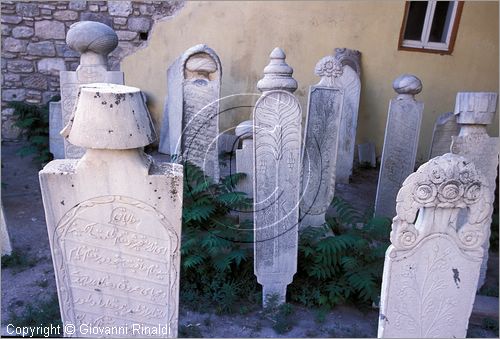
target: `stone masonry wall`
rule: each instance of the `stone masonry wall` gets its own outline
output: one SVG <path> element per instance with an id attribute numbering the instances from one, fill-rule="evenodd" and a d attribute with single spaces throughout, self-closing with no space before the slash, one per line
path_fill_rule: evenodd
<path id="1" fill-rule="evenodd" d="M 145 46 L 154 21 L 171 16 L 184 5 L 182 0 L 157 1 L 96 1 L 73 0 L 69 1 L 1 1 L 1 38 L 2 42 L 1 63 L 2 77 L 1 81 L 2 91 L 2 140 L 17 139 L 20 132 L 13 126 L 12 109 L 6 106 L 8 101 L 22 101 L 35 104 L 44 104 L 53 96 L 59 94 L 59 71 L 75 70 L 79 63 L 79 54 L 68 47 L 65 42 L 66 32 L 73 23 L 86 20 L 102 22 L 115 30 L 119 38 L 119 45 L 109 56 L 110 70 L 118 70 L 120 59 Z"/>

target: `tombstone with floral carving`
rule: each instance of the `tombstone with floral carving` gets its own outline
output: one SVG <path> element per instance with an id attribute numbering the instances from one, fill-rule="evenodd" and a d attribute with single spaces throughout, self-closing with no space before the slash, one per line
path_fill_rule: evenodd
<path id="1" fill-rule="evenodd" d="M 392 223 L 391 244 L 386 253 L 382 285 L 378 337 L 416 338 L 439 337 L 465 337 L 475 295 L 484 250 L 481 245 L 488 234 L 487 229 L 491 221 L 492 200 L 490 192 L 491 188 L 484 176 L 477 171 L 473 163 L 460 156 L 449 153 L 430 160 L 405 180 L 397 196 L 397 214 Z M 457 222 L 459 213 L 466 213 L 466 222 L 460 226 Z"/>

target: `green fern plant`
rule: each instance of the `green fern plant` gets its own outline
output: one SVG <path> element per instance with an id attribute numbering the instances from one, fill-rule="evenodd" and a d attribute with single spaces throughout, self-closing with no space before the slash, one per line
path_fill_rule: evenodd
<path id="1" fill-rule="evenodd" d="M 343 302 L 359 302 L 363 303 L 378 302 L 382 275 L 385 252 L 389 244 L 390 220 L 385 218 L 371 217 L 371 210 L 364 213 L 359 212 L 346 202 L 337 197 L 331 202 L 336 212 L 336 218 L 327 220 L 326 226 L 319 228 L 306 228 L 301 234 L 299 246 L 298 271 L 290 288 L 290 294 L 293 300 L 308 306 L 332 307 Z"/>
<path id="2" fill-rule="evenodd" d="M 56 101 L 61 98 L 58 96 L 54 96 L 48 103 L 42 106 L 30 104 L 22 102 L 9 102 L 8 106 L 14 109 L 14 116 L 16 119 L 15 126 L 21 129 L 23 135 L 27 138 L 28 144 L 20 148 L 17 154 L 22 157 L 30 155 L 34 155 L 33 160 L 40 164 L 42 166 L 53 158 L 49 150 L 49 105 L 50 101 Z"/>
<path id="3" fill-rule="evenodd" d="M 239 224 L 230 212 L 252 203 L 245 193 L 235 191 L 234 189 L 239 180 L 243 178 L 245 174 L 234 174 L 222 179 L 220 183 L 214 183 L 210 177 L 206 177 L 201 169 L 187 161 L 184 165 L 184 185 L 183 230 L 181 252 L 181 279 L 183 279 L 181 297 L 190 305 L 198 308 L 202 305 L 209 307 L 214 306 L 218 312 L 231 312 L 244 299 L 248 299 L 249 292 L 257 292 L 257 285 L 253 273 L 252 248 L 253 233 L 248 224 Z"/>

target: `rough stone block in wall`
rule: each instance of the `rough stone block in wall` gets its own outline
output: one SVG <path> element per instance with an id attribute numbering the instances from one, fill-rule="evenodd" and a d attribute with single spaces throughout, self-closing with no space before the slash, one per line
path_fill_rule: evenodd
<path id="1" fill-rule="evenodd" d="M 118 70 L 120 61 L 123 57 L 132 53 L 146 45 L 139 33 L 148 32 L 152 28 L 154 21 L 173 14 L 183 6 L 183 0 L 155 1 L 95 1 L 73 0 L 69 1 L 1 1 L 1 23 L 2 45 L 1 57 L 2 75 L 2 139 L 15 139 L 19 131 L 14 130 L 12 116 L 5 113 L 6 101 L 16 100 L 39 104 L 45 103 L 53 96 L 59 93 L 59 72 L 63 70 L 75 70 L 80 54 L 67 47 L 65 40 L 68 29 L 74 22 L 88 20 L 102 22 L 118 31 L 120 43 L 110 59 L 110 70 Z"/>

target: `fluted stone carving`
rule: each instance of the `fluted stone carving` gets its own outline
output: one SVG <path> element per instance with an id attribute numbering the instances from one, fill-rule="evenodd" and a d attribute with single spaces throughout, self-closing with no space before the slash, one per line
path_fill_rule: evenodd
<path id="1" fill-rule="evenodd" d="M 462 156 L 473 162 L 478 170 L 480 170 L 486 178 L 490 187 L 495 187 L 496 180 L 498 172 L 500 141 L 498 137 L 490 137 L 487 132 L 486 128 L 488 124 L 492 123 L 497 105 L 497 93 L 485 92 L 462 92 L 457 93 L 455 110 L 454 113 L 460 128 L 459 136 L 452 136 L 451 152 Z M 483 243 L 483 247 L 485 251 L 478 286 L 478 290 L 483 285 L 486 277 L 489 243 L 489 234 L 490 230 L 488 227 L 488 235 Z M 490 195 L 494 196 L 494 190 L 492 190 Z"/>
<path id="2" fill-rule="evenodd" d="M 78 337 L 96 335 L 83 330 L 86 323 L 100 327 L 121 328 L 124 336 L 145 336 L 133 329 L 139 325 L 159 337 L 177 337 L 177 333 L 183 179 L 182 165 L 156 162 L 141 150 L 157 138 L 141 92 L 138 88 L 118 85 L 96 83 L 80 87 L 74 117 L 62 131 L 73 145 L 88 148 L 81 159 L 52 160 L 39 174 L 42 195 L 63 323 L 74 325 L 75 332 L 69 334 Z"/>
<path id="3" fill-rule="evenodd" d="M 397 194 L 405 178 L 414 171 L 423 109 L 423 103 L 415 100 L 414 96 L 420 92 L 422 88 L 422 83 L 415 75 L 403 74 L 394 80 L 393 85 L 394 90 L 398 93 L 398 96 L 390 101 L 389 110 L 385 132 L 384 143 L 376 196 L 375 207 L 375 215 L 392 218 L 396 213 L 394 206 Z"/>
<path id="4" fill-rule="evenodd" d="M 66 38 L 66 42 L 70 48 L 80 53 L 80 63 L 76 71 L 60 71 L 60 77 L 61 99 L 60 103 L 52 103 L 50 113 L 50 143 L 51 151 L 56 159 L 61 158 L 79 158 L 85 153 L 85 149 L 72 144 L 65 140 L 59 135 L 60 127 L 66 125 L 71 120 L 77 98 L 79 86 L 83 84 L 98 83 L 105 83 L 124 84 L 124 78 L 123 72 L 117 71 L 108 71 L 107 55 L 115 49 L 118 44 L 118 38 L 115 32 L 108 26 L 99 22 L 89 21 L 82 21 L 72 25 L 68 31 Z"/>
<path id="5" fill-rule="evenodd" d="M 204 169 L 205 173 L 217 181 L 219 180 L 218 144 L 217 139 L 219 132 L 219 103 L 222 72 L 221 64 L 218 56 L 212 49 L 205 45 L 200 44 L 192 47 L 185 51 L 168 69 L 167 76 L 168 95 L 164 112 L 160 140 L 159 151 L 166 154 L 177 155 L 177 161 L 188 161 Z"/>
<path id="6" fill-rule="evenodd" d="M 277 295 L 279 304 L 285 301 L 287 285 L 291 283 L 297 268 L 298 234 L 300 175 L 301 122 L 302 118 L 300 105 L 293 93 L 297 87 L 297 83 L 292 77 L 293 70 L 285 61 L 286 56 L 282 49 L 276 47 L 270 54 L 270 63 L 264 68 L 264 76 L 257 84 L 258 89 L 263 92 L 254 109 L 253 137 L 254 141 L 254 210 L 255 246 L 254 267 L 258 282 L 263 286 L 263 304 L 266 305 L 268 298 L 273 295 Z"/>
<path id="7" fill-rule="evenodd" d="M 382 285 L 378 337 L 421 338 L 437 337 L 448 338 L 465 338 L 469 319 L 474 301 L 481 263 L 484 252 L 482 245 L 489 234 L 488 229 L 491 222 L 492 198 L 491 189 L 485 177 L 477 170 L 473 162 L 460 156 L 449 153 L 430 160 L 407 178 L 398 193 L 396 206 L 397 214 L 393 220 L 390 238 L 392 243 L 386 253 Z M 457 219 L 462 210 L 466 214 L 465 223 L 461 226 Z"/>

